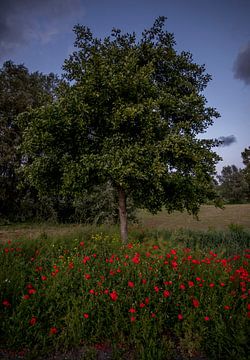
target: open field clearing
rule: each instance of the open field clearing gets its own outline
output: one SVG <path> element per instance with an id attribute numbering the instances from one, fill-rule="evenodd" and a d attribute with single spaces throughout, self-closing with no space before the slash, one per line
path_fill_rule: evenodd
<path id="1" fill-rule="evenodd" d="M 206 230 L 226 230 L 232 225 L 238 225 L 243 228 L 250 229 L 250 204 L 243 204 L 239 205 L 226 205 L 224 209 L 215 208 L 214 206 L 206 205 L 202 206 L 199 215 L 199 220 L 197 221 L 193 216 L 186 213 L 175 212 L 169 215 L 165 210 L 155 215 L 153 215 L 146 211 L 142 210 L 138 212 L 139 225 L 131 225 L 129 229 L 139 229 L 143 228 L 163 230 L 164 229 L 174 230 L 179 229 Z M 60 236 L 70 235 L 81 233 L 82 230 L 92 232 L 92 227 L 79 224 L 53 225 L 55 224 L 30 224 L 3 226 L 0 226 L 0 240 L 15 239 L 24 237 L 32 239 L 44 234 Z M 102 226 L 98 229 L 101 230 Z"/>
<path id="2" fill-rule="evenodd" d="M 171 214 L 163 211 L 153 216 L 153 215 L 146 211 L 141 211 L 138 216 L 141 224 L 147 228 L 168 229 L 174 230 L 181 228 L 186 228 L 194 230 L 207 230 L 212 229 L 223 230 L 227 229 L 232 224 L 236 224 L 244 227 L 250 229 L 250 204 L 242 204 L 238 205 L 226 205 L 223 210 L 210 205 L 203 205 L 199 214 L 199 222 L 193 216 L 186 213 L 175 212 Z"/>

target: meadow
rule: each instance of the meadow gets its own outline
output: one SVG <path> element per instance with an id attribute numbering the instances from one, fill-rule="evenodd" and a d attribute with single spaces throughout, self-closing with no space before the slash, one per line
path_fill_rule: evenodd
<path id="1" fill-rule="evenodd" d="M 245 215 L 241 215 L 238 222 L 232 216 L 229 223 L 225 223 L 223 229 L 217 226 L 220 220 L 215 215 L 213 224 L 203 228 L 177 225 L 177 220 L 170 217 L 181 214 L 165 215 L 165 223 L 175 222 L 175 227 L 155 225 L 157 216 L 150 219 L 142 212 L 141 224 L 131 227 L 129 245 L 121 245 L 117 227 L 65 226 L 39 226 L 5 227 L 1 228 L 0 257 L 0 358 L 19 359 L 169 359 L 238 359 L 249 360 L 248 338 L 250 312 L 249 287 L 250 229 L 243 223 Z M 243 213 L 247 215 L 245 206 Z"/>

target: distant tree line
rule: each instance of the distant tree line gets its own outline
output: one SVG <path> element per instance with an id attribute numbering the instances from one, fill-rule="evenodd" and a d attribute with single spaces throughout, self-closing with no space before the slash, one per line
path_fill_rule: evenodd
<path id="1" fill-rule="evenodd" d="M 219 194 L 225 203 L 233 204 L 236 203 L 246 203 L 250 202 L 250 146 L 241 153 L 243 162 L 245 166 L 243 169 L 239 168 L 234 165 L 225 166 L 222 170 L 220 175 L 216 176 L 218 181 L 216 186 Z"/>

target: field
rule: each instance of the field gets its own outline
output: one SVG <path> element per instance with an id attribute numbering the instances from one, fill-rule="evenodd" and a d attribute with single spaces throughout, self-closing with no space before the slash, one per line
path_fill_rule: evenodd
<path id="1" fill-rule="evenodd" d="M 244 227 L 250 229 L 250 204 L 243 204 L 239 205 L 227 205 L 222 209 L 208 205 L 202 206 L 199 215 L 199 221 L 192 216 L 186 213 L 175 212 L 171 214 L 163 211 L 153 216 L 146 211 L 141 211 L 139 214 L 139 218 L 141 225 L 147 228 L 167 229 L 176 230 L 174 229 L 186 228 L 194 230 L 207 230 L 211 229 L 220 230 L 226 230 L 232 224 L 236 224 Z"/>
<path id="2" fill-rule="evenodd" d="M 183 214 L 160 214 L 153 217 L 144 212 L 140 212 L 140 225 L 130 226 L 130 244 L 123 247 L 120 243 L 117 227 L 65 226 L 50 226 L 46 225 L 1 227 L 0 258 L 0 358 L 7 359 L 82 360 L 101 359 L 153 360 L 220 359 L 249 359 L 248 331 L 250 314 L 249 293 L 249 270 L 250 246 L 249 205 L 226 207 L 221 218 L 217 211 L 223 211 L 203 206 L 199 222 Z"/>

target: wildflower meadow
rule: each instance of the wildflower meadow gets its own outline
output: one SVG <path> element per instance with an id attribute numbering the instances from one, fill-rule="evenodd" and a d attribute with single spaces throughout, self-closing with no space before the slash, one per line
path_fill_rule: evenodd
<path id="1" fill-rule="evenodd" d="M 250 233 L 241 229 L 233 228 L 226 232 L 210 231 L 197 233 L 185 231 L 171 232 L 131 232 L 131 242 L 127 245 L 121 245 L 116 232 L 100 231 L 96 229 L 71 236 L 57 237 L 44 234 L 35 239 L 7 240 L 0 242 L 0 348 L 3 355 L 10 351 L 20 358 L 34 359 L 45 358 L 57 351 L 66 352 L 70 349 L 83 349 L 80 359 L 96 359 L 99 352 L 106 353 L 108 359 L 249 359 L 248 336 L 250 312 L 249 293 L 249 283 Z"/>

